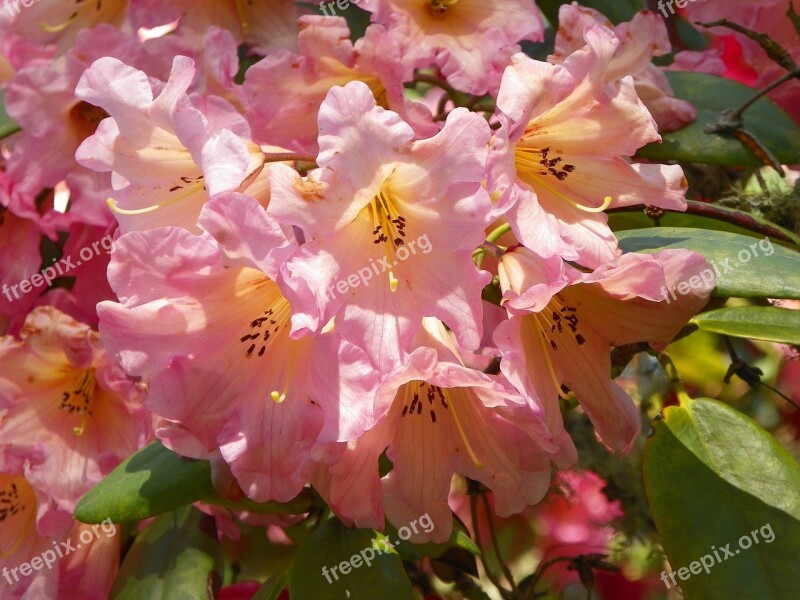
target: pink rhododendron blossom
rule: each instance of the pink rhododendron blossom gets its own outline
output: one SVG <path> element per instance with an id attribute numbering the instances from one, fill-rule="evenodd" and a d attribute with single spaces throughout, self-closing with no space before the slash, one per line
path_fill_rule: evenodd
<path id="1" fill-rule="evenodd" d="M 637 96 L 632 79 L 628 77 L 610 83 L 606 75 L 620 42 L 609 29 L 592 25 L 584 33 L 587 45 L 565 58 L 563 66 L 535 61 L 521 54 L 515 55 L 504 75 L 497 102 L 503 126 L 496 136 L 493 157 L 493 181 L 496 188 L 509 194 L 513 202 L 508 219 L 518 239 L 545 257 L 556 255 L 594 268 L 619 254 L 616 240 L 601 211 L 607 207 L 647 204 L 677 210 L 684 209 L 686 183 L 681 167 L 655 164 L 632 164 L 625 159 L 644 144 L 660 139 L 653 119 Z"/>
<path id="2" fill-rule="evenodd" d="M 373 13 L 373 20 L 386 27 L 390 37 L 396 39 L 403 49 L 403 65 L 410 70 L 435 64 L 454 87 L 462 91 L 476 94 L 495 93 L 503 70 L 512 54 L 519 50 L 518 43 L 523 40 L 540 41 L 544 32 L 541 16 L 534 2 L 530 0 L 513 0 L 497 3 L 479 0 L 361 0 L 356 3 Z"/>
<path id="3" fill-rule="evenodd" d="M 6 455 L 34 456 L 40 448 L 47 448 L 44 455 L 32 459 L 28 479 L 68 511 L 72 511 L 78 498 L 125 458 L 142 446 L 149 432 L 149 419 L 142 407 L 143 389 L 125 376 L 100 346 L 97 332 L 50 307 L 39 307 L 29 313 L 18 340 L 8 336 L 0 341 L 0 359 L 4 367 L 0 380 L 0 399 L 4 410 L 0 430 L 0 441 Z"/>
<path id="4" fill-rule="evenodd" d="M 599 434 L 608 445 L 617 450 L 629 449 L 639 431 L 641 418 L 631 399 L 610 377 L 610 346 L 646 341 L 665 345 L 707 301 L 711 288 L 697 288 L 671 302 L 664 292 L 710 268 L 700 255 L 684 250 L 666 250 L 650 255 L 626 254 L 590 273 L 583 273 L 557 259 L 545 260 L 521 245 L 504 254 L 500 262 L 500 280 L 510 318 L 497 328 L 494 339 L 503 355 L 501 370 L 518 389 L 543 400 L 549 428 L 555 430 L 561 417 L 558 401 L 563 386 L 574 392 Z"/>
<path id="5" fill-rule="evenodd" d="M 244 90 L 247 100 L 247 117 L 252 126 L 256 141 L 288 147 L 298 151 L 316 153 L 318 132 L 316 115 L 328 91 L 334 86 L 357 80 L 367 84 L 380 105 L 403 115 L 419 134 L 433 135 L 438 129 L 425 107 L 404 97 L 403 81 L 412 75 L 401 67 L 402 48 L 385 31 L 383 27 L 377 25 L 369 27 L 364 37 L 354 45 L 350 40 L 347 24 L 343 18 L 317 17 L 302 17 L 298 53 L 281 50 L 273 51 L 247 71 Z"/>
<path id="6" fill-rule="evenodd" d="M 576 2 L 560 6 L 559 12 L 559 27 L 554 54 L 549 57 L 550 62 L 560 64 L 571 54 L 583 46 L 583 32 L 591 26 L 599 24 L 613 30 L 620 43 L 606 70 L 606 80 L 613 83 L 627 75 L 632 75 L 637 94 L 658 124 L 660 131 L 669 131 L 681 128 L 695 119 L 696 111 L 689 102 L 675 98 L 669 83 L 662 70 L 650 62 L 653 57 L 670 53 L 672 49 L 663 19 L 655 13 L 647 11 L 638 12 L 630 22 L 625 22 L 615 27 L 602 13 L 591 8 L 581 6 Z"/>
<path id="7" fill-rule="evenodd" d="M 148 407 L 156 414 L 181 424 L 190 436 L 168 429 L 158 430 L 179 451 L 195 454 L 201 449 L 220 452 L 247 495 L 256 500 L 290 500 L 304 487 L 311 471 L 310 453 L 319 436 L 330 441 L 358 436 L 370 425 L 370 399 L 376 378 L 365 365 L 363 353 L 334 333 L 294 340 L 289 337 L 291 310 L 277 282 L 282 262 L 295 248 L 254 199 L 229 193 L 211 200 L 201 214 L 200 225 L 206 233 L 197 236 L 177 227 L 127 234 L 118 240 L 108 277 L 122 304 L 103 302 L 98 307 L 104 344 L 120 355 L 124 369 L 149 383 Z M 316 365 L 310 373 L 305 370 L 308 364 Z"/>
<path id="8" fill-rule="evenodd" d="M 340 517 L 361 527 L 382 527 L 384 514 L 397 528 L 423 514 L 428 514 L 435 525 L 432 531 L 419 531 L 410 537 L 415 542 L 433 541 L 442 542 L 450 537 L 452 521 L 448 500 L 452 475 L 458 473 L 480 482 L 496 492 L 498 514 L 505 516 L 518 512 L 539 500 L 549 487 L 551 460 L 563 467 L 572 464 L 576 457 L 571 439 L 565 435 L 557 439 L 551 436 L 536 409 L 501 377 L 489 375 L 463 367 L 449 342 L 447 333 L 439 320 L 427 319 L 417 341 L 421 346 L 409 356 L 407 361 L 383 382 L 375 404 L 383 420 L 361 438 L 329 450 L 326 460 L 331 462 L 330 471 L 321 473 L 313 482 Z M 384 449 L 393 466 L 391 472 L 379 480 L 378 459 Z"/>
<path id="9" fill-rule="evenodd" d="M 122 208 L 116 211 L 123 232 L 167 225 L 181 226 L 193 231 L 202 206 L 209 197 L 222 192 L 244 189 L 260 172 L 265 160 L 261 147 L 249 141 L 250 131 L 247 123 L 223 98 L 211 97 L 191 99 L 185 94 L 194 77 L 195 67 L 191 58 L 175 57 L 171 77 L 158 93 L 145 74 L 113 58 L 104 58 L 97 61 L 85 72 L 75 92 L 78 97 L 105 110 L 111 117 L 101 122 L 95 134 L 83 142 L 76 155 L 80 163 L 98 171 L 112 171 L 115 193 Z"/>
<path id="10" fill-rule="evenodd" d="M 462 109 L 451 112 L 442 131 L 430 139 L 414 141 L 414 131 L 395 113 L 378 107 L 368 87 L 360 81 L 332 89 L 320 112 L 319 168 L 304 178 L 284 166 L 272 170 L 272 198 L 269 210 L 277 219 L 302 227 L 307 240 L 286 268 L 292 279 L 308 282 L 311 295 L 295 294 L 293 319 L 296 330 L 320 330 L 335 315 L 337 332 L 368 352 L 370 359 L 384 371 L 393 367 L 407 350 L 423 316 L 437 316 L 453 329 L 463 347 L 477 348 L 482 332 L 480 290 L 489 279 L 488 273 L 478 271 L 470 259 L 471 250 L 481 242 L 490 204 L 487 192 L 481 186 L 490 128 L 483 119 Z M 350 158 L 355 151 L 361 156 L 356 162 Z M 363 276 L 364 286 L 355 284 Z"/>

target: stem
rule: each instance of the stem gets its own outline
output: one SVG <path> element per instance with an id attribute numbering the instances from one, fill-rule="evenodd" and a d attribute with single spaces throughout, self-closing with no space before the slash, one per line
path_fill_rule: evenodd
<path id="1" fill-rule="evenodd" d="M 671 383 L 680 403 L 683 404 L 691 400 L 680 378 L 679 373 L 671 358 L 666 353 L 662 353 L 658 355 L 658 357 L 660 363 Z"/>
<path id="2" fill-rule="evenodd" d="M 509 593 L 500 583 L 488 567 L 485 557 L 485 553 L 480 538 L 477 517 L 477 495 L 473 493 L 470 497 L 471 522 L 476 544 L 481 552 L 481 561 L 483 565 L 485 574 L 490 581 L 500 592 L 503 597 L 507 597 Z"/>
<path id="3" fill-rule="evenodd" d="M 778 79 L 767 85 L 756 93 L 736 109 L 734 111 L 731 115 L 734 118 L 740 118 L 743 112 L 760 98 L 784 83 L 796 77 L 800 76 L 800 67 L 796 67 L 796 68 L 782 76 Z"/>
<path id="4" fill-rule="evenodd" d="M 497 538 L 493 519 L 487 495 L 484 493 L 481 495 L 482 501 L 489 525 L 491 541 L 497 558 L 505 577 L 511 586 L 514 593 L 519 592 L 510 570 L 503 560 Z"/>

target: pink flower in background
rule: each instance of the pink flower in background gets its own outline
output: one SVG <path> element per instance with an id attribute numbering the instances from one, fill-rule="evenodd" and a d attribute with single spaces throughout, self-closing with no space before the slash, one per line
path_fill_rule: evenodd
<path id="1" fill-rule="evenodd" d="M 638 12 L 630 22 L 625 22 L 615 27 L 602 13 L 591 8 L 581 6 L 576 2 L 560 6 L 559 12 L 559 27 L 554 53 L 547 59 L 554 64 L 561 64 L 571 54 L 583 46 L 583 32 L 597 23 L 613 30 L 620 43 L 606 71 L 606 81 L 613 82 L 627 75 L 632 75 L 636 92 L 657 123 L 660 131 L 669 131 L 681 128 L 695 119 L 696 111 L 689 102 L 674 97 L 669 83 L 662 70 L 651 62 L 652 57 L 670 53 L 672 49 L 663 19 L 655 13 L 647 11 Z"/>
<path id="2" fill-rule="evenodd" d="M 367 352 L 371 361 L 385 373 L 394 367 L 408 349 L 424 315 L 438 317 L 453 329 L 463 347 L 476 348 L 481 340 L 481 289 L 489 279 L 488 273 L 478 271 L 471 259 L 471 250 L 481 243 L 490 207 L 489 197 L 482 185 L 489 130 L 484 119 L 459 108 L 451 113 L 442 132 L 429 139 L 414 142 L 414 130 L 395 113 L 377 106 L 369 89 L 363 82 L 354 82 L 331 90 L 320 112 L 320 167 L 304 179 L 291 169 L 276 166 L 272 173 L 272 198 L 269 210 L 279 221 L 299 226 L 305 232 L 306 242 L 286 267 L 291 280 L 306 281 L 311 293 L 292 297 L 294 329 L 319 331 L 335 315 L 337 332 Z M 352 281 L 342 292 L 338 281 Z M 353 284 L 360 276 L 365 279 L 363 286 Z"/>
<path id="3" fill-rule="evenodd" d="M 364 37 L 354 45 L 346 22 L 342 17 L 302 17 L 297 53 L 281 50 L 273 51 L 247 71 L 243 88 L 247 107 L 246 115 L 253 129 L 255 139 L 260 142 L 288 147 L 298 151 L 316 154 L 318 132 L 316 115 L 330 88 L 358 80 L 367 84 L 380 105 L 399 113 L 421 134 L 433 135 L 438 130 L 429 111 L 422 105 L 409 100 L 404 96 L 403 81 L 411 79 L 411 73 L 402 67 L 403 50 L 379 25 L 369 27 Z"/>
<path id="4" fill-rule="evenodd" d="M 521 54 L 515 55 L 504 75 L 497 103 L 503 125 L 496 136 L 491 168 L 493 188 L 509 194 L 513 204 L 507 216 L 517 238 L 524 244 L 545 257 L 556 255 L 592 268 L 610 260 L 619 254 L 616 240 L 602 211 L 609 206 L 613 207 L 646 204 L 677 210 L 685 209 L 686 180 L 680 167 L 655 164 L 632 164 L 625 159 L 646 143 L 660 140 L 654 121 L 638 97 L 631 78 L 609 83 L 607 74 L 620 42 L 609 29 L 593 25 L 584 32 L 586 45 L 566 58 L 562 66 L 535 61 Z"/>
<path id="5" fill-rule="evenodd" d="M 389 36 L 397 40 L 403 49 L 402 59 L 404 67 L 410 70 L 436 65 L 451 85 L 462 91 L 475 94 L 496 93 L 502 71 L 513 53 L 519 50 L 518 43 L 523 40 L 539 41 L 543 39 L 544 29 L 539 11 L 533 0 L 511 0 L 498 3 L 481 0 L 360 0 L 355 3 L 373 12 L 372 20 L 386 27 Z"/>
<path id="6" fill-rule="evenodd" d="M 629 396 L 611 379 L 610 347 L 643 341 L 666 345 L 690 318 L 706 304 L 711 289 L 695 289 L 670 304 L 663 293 L 710 267 L 700 255 L 684 250 L 666 250 L 650 255 L 626 254 L 590 273 L 582 273 L 570 266 L 552 264 L 559 259 L 545 260 L 526 248 L 518 246 L 504 255 L 500 262 L 500 279 L 510 319 L 499 325 L 495 333 L 495 341 L 502 354 L 501 370 L 512 383 L 528 395 L 542 399 L 549 427 L 554 431 L 561 418 L 558 396 L 563 395 L 562 385 L 574 392 L 602 439 L 615 450 L 629 450 L 640 430 L 641 416 Z"/>
<path id="7" fill-rule="evenodd" d="M 19 341 L 9 336 L 0 340 L 0 359 L 4 368 L 0 378 L 0 398 L 4 416 L 0 424 L 0 444 L 4 445 L 1 462 L 10 460 L 10 455 L 30 458 L 31 465 L 27 477 L 30 482 L 53 498 L 63 510 L 72 511 L 78 499 L 122 460 L 141 447 L 150 431 L 150 420 L 142 405 L 145 390 L 127 378 L 100 346 L 97 332 L 50 307 L 39 307 L 30 312 L 21 331 Z"/>

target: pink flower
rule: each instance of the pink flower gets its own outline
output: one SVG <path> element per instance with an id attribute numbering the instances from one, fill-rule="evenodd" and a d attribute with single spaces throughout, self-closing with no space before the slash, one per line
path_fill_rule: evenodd
<path id="1" fill-rule="evenodd" d="M 0 440 L 5 462 L 12 456 L 32 457 L 28 480 L 48 494 L 63 510 L 72 511 L 78 499 L 114 467 L 143 444 L 149 431 L 149 418 L 142 407 L 143 389 L 128 379 L 117 365 L 110 360 L 100 346 L 97 332 L 50 307 L 38 307 L 28 315 L 18 341 L 10 337 L 0 339 L 0 399 L 5 410 L 0 427 Z M 39 456 L 38 451 L 45 448 L 47 452 Z"/>
<path id="2" fill-rule="evenodd" d="M 195 75 L 194 61 L 178 55 L 174 61 L 170 78 L 164 86 L 154 87 L 145 73 L 112 58 L 100 58 L 82 76 L 75 92 L 76 96 L 105 110 L 111 117 L 101 122 L 95 133 L 81 144 L 76 156 L 79 163 L 97 171 L 111 171 L 113 188 L 122 208 L 116 211 L 122 232 L 166 225 L 181 226 L 194 231 L 200 210 L 209 197 L 222 192 L 245 189 L 257 178 L 264 163 L 264 156 L 260 147 L 250 141 L 250 127 L 226 100 L 213 96 L 189 98 L 186 93 Z"/>
<path id="3" fill-rule="evenodd" d="M 430 139 L 414 141 L 414 130 L 395 113 L 378 107 L 369 89 L 363 82 L 352 82 L 343 88 L 333 87 L 320 111 L 319 168 L 304 179 L 284 165 L 272 171 L 272 199 L 268 210 L 283 222 L 301 227 L 307 240 L 287 266 L 290 287 L 297 280 L 307 283 L 308 295 L 293 291 L 293 326 L 297 331 L 320 330 L 335 315 L 337 332 L 367 352 L 373 363 L 386 373 L 401 360 L 424 316 L 435 316 L 447 323 L 465 348 L 476 349 L 481 339 L 481 290 L 491 276 L 474 268 L 470 252 L 482 242 L 490 207 L 488 195 L 482 184 L 489 132 L 486 120 L 461 108 L 451 112 L 442 131 Z"/>
<path id="4" fill-rule="evenodd" d="M 407 100 L 404 95 L 403 81 L 411 74 L 402 68 L 402 50 L 395 40 L 386 35 L 383 26 L 369 26 L 364 37 L 354 44 L 350 40 L 350 34 L 346 21 L 340 17 L 301 17 L 301 29 L 298 39 L 298 54 L 281 49 L 271 52 L 247 71 L 243 88 L 247 101 L 247 117 L 252 126 L 256 141 L 282 146 L 303 152 L 316 153 L 318 133 L 316 115 L 329 90 L 334 86 L 358 80 L 366 83 L 381 106 L 392 109 L 406 117 L 419 134 L 433 135 L 438 129 L 426 107 Z"/>
<path id="5" fill-rule="evenodd" d="M 539 501 L 549 487 L 551 460 L 563 468 L 575 462 L 576 454 L 571 439 L 565 435 L 557 439 L 551 436 L 536 409 L 501 377 L 489 375 L 463 367 L 449 345 L 447 333 L 439 320 L 426 319 L 425 327 L 416 342 L 421 346 L 411 354 L 407 362 L 384 381 L 376 401 L 379 413 L 385 415 L 378 425 L 356 440 L 330 449 L 322 462 L 329 463 L 329 470 L 319 471 L 313 483 L 340 517 L 361 527 L 382 527 L 384 515 L 397 527 L 405 526 L 422 515 L 428 514 L 435 527 L 410 535 L 413 542 L 446 541 L 451 533 L 452 517 L 448 502 L 451 478 L 457 473 L 481 482 L 495 492 L 497 514 L 508 517 Z M 378 460 L 384 449 L 393 466 L 389 474 L 379 479 Z"/>
<path id="6" fill-rule="evenodd" d="M 627 75 L 632 75 L 637 94 L 655 119 L 661 131 L 669 131 L 681 128 L 695 119 L 696 111 L 690 103 L 673 97 L 672 89 L 662 70 L 650 62 L 653 57 L 670 53 L 672 49 L 663 19 L 653 12 L 643 11 L 636 14 L 630 22 L 622 23 L 615 27 L 600 11 L 574 3 L 561 6 L 559 10 L 559 30 L 556 38 L 554 54 L 548 58 L 549 62 L 561 65 L 570 54 L 580 49 L 583 44 L 583 32 L 591 26 L 599 24 L 613 30 L 620 43 L 606 71 L 606 82 L 613 82 Z"/>
<path id="7" fill-rule="evenodd" d="M 223 194 L 207 203 L 198 224 L 206 232 L 198 236 L 179 228 L 166 228 L 128 234 L 118 239 L 108 277 L 121 302 L 99 304 L 100 328 L 105 345 L 120 355 L 125 370 L 149 383 L 148 407 L 156 414 L 175 423 L 177 427 L 158 429 L 169 446 L 186 455 L 220 455 L 229 465 L 246 495 L 257 501 L 292 499 L 307 483 L 312 465 L 310 454 L 319 436 L 327 441 L 353 438 L 369 427 L 375 375 L 366 366 L 364 354 L 332 332 L 296 340 L 289 337 L 290 307 L 277 282 L 282 263 L 295 248 L 254 199 L 236 194 Z"/>
<path id="8" fill-rule="evenodd" d="M 403 65 L 409 70 L 435 65 L 440 69 L 451 85 L 460 90 L 478 95 L 496 92 L 500 76 L 511 55 L 519 50 L 518 43 L 523 40 L 540 41 L 543 37 L 542 19 L 534 2 L 530 0 L 511 0 L 498 3 L 478 0 L 362 0 L 356 4 L 373 12 L 373 21 L 386 27 L 390 38 L 396 39 L 404 50 L 402 57 Z"/>
<path id="9" fill-rule="evenodd" d="M 495 342 L 502 353 L 501 370 L 517 388 L 532 397 L 541 399 L 549 429 L 557 434 L 562 427 L 558 396 L 563 395 L 562 385 L 574 392 L 599 434 L 608 445 L 617 450 L 629 450 L 639 431 L 641 418 L 631 399 L 610 377 L 610 346 L 646 341 L 665 345 L 707 301 L 711 289 L 695 289 L 671 302 L 667 291 L 710 267 L 700 255 L 685 250 L 668 250 L 649 255 L 626 254 L 586 275 L 556 258 L 543 259 L 521 245 L 503 255 L 499 267 L 500 281 L 510 318 L 495 329 Z"/>
<path id="10" fill-rule="evenodd" d="M 507 194 L 513 204 L 507 216 L 517 238 L 528 247 L 545 257 L 557 255 L 593 268 L 619 255 L 617 243 L 602 211 L 607 207 L 646 204 L 672 209 L 684 209 L 686 184 L 681 167 L 650 164 L 632 164 L 623 157 L 631 156 L 642 145 L 660 139 L 652 117 L 638 98 L 630 77 L 609 84 L 606 73 L 620 43 L 610 30 L 594 25 L 583 33 L 588 44 L 565 59 L 563 66 L 535 61 L 521 54 L 515 55 L 504 75 L 497 102 L 503 126 L 496 136 L 491 168 L 494 188 Z"/>

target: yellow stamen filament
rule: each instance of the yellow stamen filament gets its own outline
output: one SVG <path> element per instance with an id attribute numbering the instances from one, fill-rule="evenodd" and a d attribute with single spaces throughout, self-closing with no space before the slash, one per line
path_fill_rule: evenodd
<path id="1" fill-rule="evenodd" d="M 40 22 L 40 27 L 45 31 L 49 33 L 60 33 L 66 29 L 76 21 L 78 17 L 78 13 L 76 12 L 64 22 L 58 25 L 50 25 L 44 22 Z"/>
<path id="2" fill-rule="evenodd" d="M 556 390 L 560 398 L 566 400 L 570 397 L 562 391 L 562 384 L 556 373 L 552 360 L 551 354 L 552 350 L 547 341 L 547 336 L 545 332 L 547 327 L 550 323 L 546 317 L 540 313 L 533 313 L 532 315 L 536 324 L 537 333 L 542 349 L 547 367 Z"/>
<path id="3" fill-rule="evenodd" d="M 543 167 L 538 159 L 540 155 L 539 151 L 530 148 L 518 147 L 515 153 L 515 162 L 519 171 L 524 172 L 529 177 L 524 180 L 535 188 L 540 186 L 562 200 L 574 207 L 585 212 L 592 213 L 600 213 L 607 209 L 613 201 L 611 197 L 607 196 L 604 199 L 602 205 L 595 207 L 586 206 L 577 202 L 570 198 L 547 181 L 547 175 L 538 175 Z"/>
<path id="4" fill-rule="evenodd" d="M 297 361 L 297 347 L 300 342 L 289 340 L 289 355 L 283 388 L 280 392 L 276 390 L 271 391 L 270 396 L 275 403 L 279 404 L 285 402 L 294 373 Z M 290 304 L 282 297 L 272 305 L 274 312 L 273 317 L 278 323 L 283 324 L 284 327 L 288 327 L 288 322 L 291 315 Z"/>
<path id="5" fill-rule="evenodd" d="M 133 216 L 151 213 L 167 207 L 180 201 L 203 189 L 204 185 L 202 181 L 184 188 L 183 193 L 163 202 L 147 207 L 139 209 L 124 209 L 119 207 L 114 199 L 110 198 L 107 201 L 108 206 L 114 213 L 127 216 Z"/>
<path id="6" fill-rule="evenodd" d="M 248 0 L 236 0 L 236 7 L 237 15 L 240 21 L 242 28 L 243 33 L 245 34 L 249 33 L 250 25 L 247 19 L 246 7 L 249 3 Z"/>
<path id="7" fill-rule="evenodd" d="M 454 423 L 468 454 L 469 458 L 478 469 L 483 468 L 483 463 L 479 460 L 468 439 L 460 420 L 456 407 L 457 402 L 454 401 L 453 394 L 449 394 L 445 393 L 450 401 L 448 404 L 453 418 Z M 463 393 L 458 395 L 466 395 L 469 401 L 470 400 L 468 392 L 461 392 Z"/>
<path id="8" fill-rule="evenodd" d="M 398 281 L 393 272 L 393 266 L 397 263 L 394 259 L 396 248 L 396 235 L 404 228 L 396 222 L 401 218 L 389 193 L 383 186 L 369 206 L 372 216 L 374 229 L 373 234 L 382 236 L 386 262 L 389 266 L 388 271 L 390 290 L 395 293 L 398 285 Z"/>

